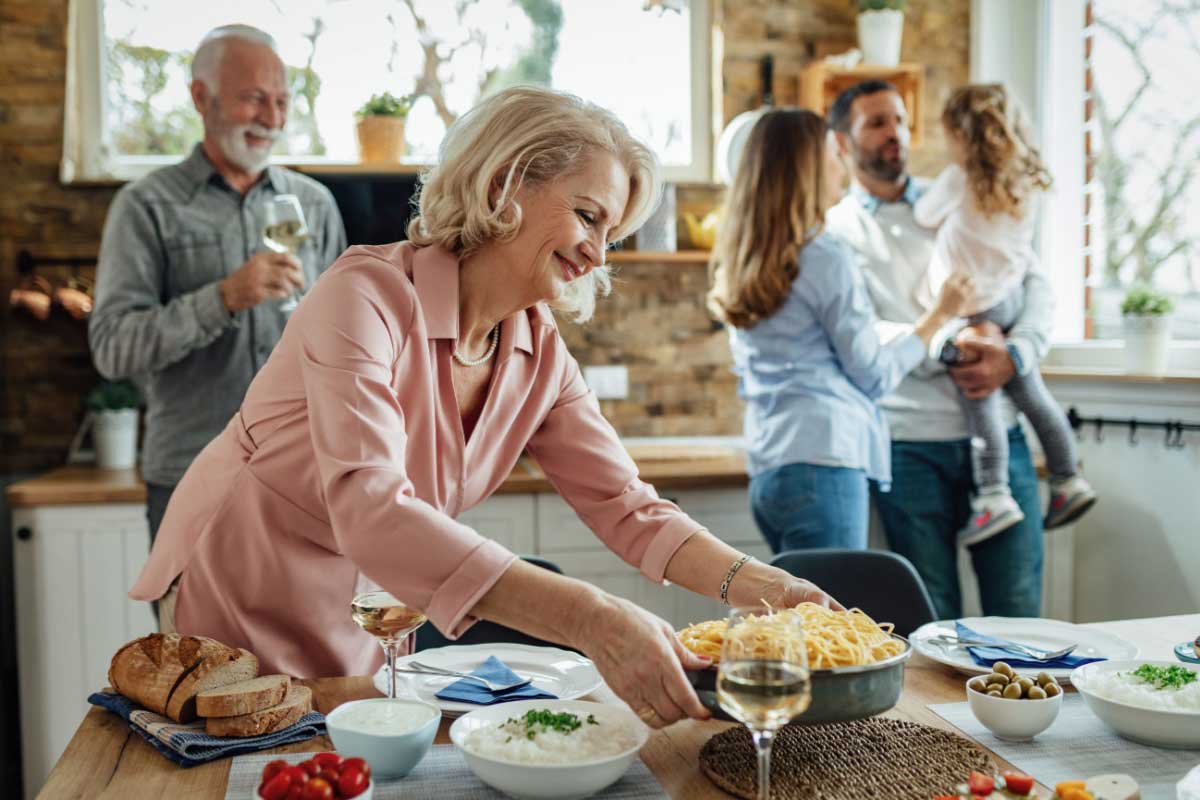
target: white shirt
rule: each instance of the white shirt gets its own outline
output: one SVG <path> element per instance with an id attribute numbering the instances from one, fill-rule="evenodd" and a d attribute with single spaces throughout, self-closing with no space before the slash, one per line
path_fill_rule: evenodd
<path id="1" fill-rule="evenodd" d="M 1003 212 L 990 216 L 983 214 L 968 197 L 966 173 L 960 166 L 952 165 L 944 170 L 912 207 L 917 224 L 937 231 L 929 272 L 927 303 L 931 302 L 950 273 L 961 272 L 971 277 L 975 285 L 975 301 L 964 310 L 964 316 L 978 314 L 999 304 L 1020 286 L 1028 269 L 1037 261 L 1032 247 L 1036 224 L 1036 200 L 1032 201 L 1020 217 Z"/>
<path id="2" fill-rule="evenodd" d="M 888 204 L 856 185 L 826 216 L 826 229 L 851 247 L 858 256 L 879 321 L 880 339 L 887 341 L 911 331 L 917 319 L 928 310 L 921 300 L 921 287 L 926 285 L 935 239 L 932 231 L 916 223 L 912 207 L 928 183 L 911 177 L 900 200 Z M 968 438 L 967 423 L 955 385 L 941 364 L 928 358 L 880 402 L 888 419 L 893 441 L 947 441 Z M 1008 340 L 1019 352 L 1025 373 L 1034 368 L 1048 350 L 1053 317 L 1053 296 L 1049 282 L 1035 265 L 1024 277 L 1025 311 L 1008 334 Z M 1016 423 L 1016 412 L 1006 397 L 1004 404 L 1006 424 L 1010 426 Z"/>

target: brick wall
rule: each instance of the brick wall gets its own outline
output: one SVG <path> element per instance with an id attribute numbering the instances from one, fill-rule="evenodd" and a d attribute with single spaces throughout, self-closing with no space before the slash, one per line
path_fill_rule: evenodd
<path id="1" fill-rule="evenodd" d="M 740 430 L 740 407 L 734 393 L 725 334 L 712 329 L 702 305 L 706 279 L 704 264 L 622 264 L 616 294 L 602 303 L 596 319 L 584 328 L 563 324 L 564 334 L 582 364 L 626 363 L 630 370 L 630 397 L 624 401 L 604 401 L 605 410 L 623 435 L 733 434 Z M 56 179 L 61 151 L 67 0 L 0 0 L 0 205 L 0 289 L 5 297 L 16 279 L 15 256 L 22 247 L 45 256 L 94 255 L 113 187 L 61 187 Z M 96 379 L 87 351 L 85 326 L 56 309 L 51 320 L 42 322 L 6 310 L 0 316 L 0 475 L 61 465 L 72 435 L 83 415 L 82 398 Z M 809 58 L 852 45 L 854 36 L 853 0 L 716 0 L 724 31 L 723 91 L 725 119 L 759 104 L 758 61 L 765 52 L 775 55 L 778 102 L 787 102 L 788 81 Z M 913 154 L 914 172 L 931 172 L 945 157 L 936 115 L 947 88 L 967 80 L 968 0 L 910 0 L 906 13 L 903 59 L 926 64 L 926 146 Z"/>

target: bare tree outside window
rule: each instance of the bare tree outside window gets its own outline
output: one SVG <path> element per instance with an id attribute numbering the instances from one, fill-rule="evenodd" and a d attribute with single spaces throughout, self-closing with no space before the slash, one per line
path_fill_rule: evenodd
<path id="1" fill-rule="evenodd" d="M 1147 285 L 1175 296 L 1177 308 L 1174 330 L 1175 338 L 1200 338 L 1200 107 L 1193 102 L 1196 76 L 1200 74 L 1200 0 L 1092 0 L 1092 20 L 1090 132 L 1093 185 L 1091 255 L 1091 313 L 1094 337 L 1121 337 L 1119 304 L 1122 296 L 1132 285 Z"/>

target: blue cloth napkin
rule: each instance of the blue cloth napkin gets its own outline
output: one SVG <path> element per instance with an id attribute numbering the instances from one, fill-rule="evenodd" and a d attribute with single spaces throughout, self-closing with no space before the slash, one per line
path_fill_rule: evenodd
<path id="1" fill-rule="evenodd" d="M 492 692 L 485 686 L 477 682 L 460 679 L 436 693 L 437 699 L 483 705 L 489 705 L 519 700 L 538 699 L 558 699 L 556 695 L 542 690 L 530 684 L 502 692 Z M 479 667 L 469 674 L 498 683 L 514 683 L 522 679 L 495 656 L 491 656 Z"/>
<path id="2" fill-rule="evenodd" d="M 990 666 L 999 661 L 1003 661 L 1011 666 L 1029 669 L 1072 669 L 1085 664 L 1107 660 L 1101 657 L 1084 657 L 1072 655 L 1049 661 L 1041 661 L 1030 659 L 1014 651 L 1005 648 L 1011 641 L 981 634 L 956 621 L 955 625 L 957 636 L 961 639 L 969 639 L 988 642 L 996 647 L 967 647 L 968 652 L 979 666 Z M 1030 646 L 1024 643 L 1017 643 Z"/>
<path id="3" fill-rule="evenodd" d="M 88 702 L 117 714 L 127 721 L 132 729 L 138 733 L 160 753 L 172 761 L 185 767 L 194 766 L 217 759 L 262 750 L 309 739 L 326 733 L 325 717 L 317 711 L 309 712 L 294 724 L 282 730 L 257 736 L 243 737 L 212 737 L 205 732 L 203 719 L 197 722 L 182 724 L 141 707 L 119 693 L 105 691 L 94 693 L 88 697 Z"/>

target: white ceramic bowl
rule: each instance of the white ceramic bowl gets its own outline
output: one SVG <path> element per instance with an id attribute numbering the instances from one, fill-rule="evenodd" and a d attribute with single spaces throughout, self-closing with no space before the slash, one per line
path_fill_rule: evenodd
<path id="1" fill-rule="evenodd" d="M 362 757 L 372 768 L 372 778 L 396 778 L 405 776 L 420 762 L 430 749 L 441 720 L 441 711 L 435 706 L 415 699 L 399 698 L 394 700 L 380 697 L 343 703 L 326 716 L 326 727 L 336 749 L 344 757 Z M 432 717 L 417 729 L 405 733 L 395 734 L 369 733 L 351 728 L 343 727 L 340 723 L 352 709 L 374 704 L 407 703 L 432 710 Z"/>
<path id="2" fill-rule="evenodd" d="M 1093 713 L 1122 737 L 1152 746 L 1187 749 L 1200 748 L 1200 712 L 1167 710 L 1144 707 L 1099 696 L 1095 690 L 1097 677 L 1117 672 L 1131 671 L 1144 664 L 1163 667 L 1176 666 L 1197 670 L 1179 662 L 1171 661 L 1124 660 L 1097 662 L 1077 667 L 1072 673 L 1071 681 Z"/>
<path id="3" fill-rule="evenodd" d="M 969 707 L 975 717 L 998 738 L 1010 741 L 1028 741 L 1049 728 L 1061 711 L 1063 693 L 1043 699 L 1010 699 L 993 697 L 972 688 L 968 683 L 966 687 Z"/>
<path id="4" fill-rule="evenodd" d="M 449 733 L 451 740 L 461 751 L 468 766 L 483 782 L 512 797 L 522 800 L 576 800 L 590 796 L 616 782 L 626 773 L 649 736 L 649 729 L 625 707 L 582 701 L 529 700 L 484 707 L 462 716 L 451 725 Z M 519 717 L 529 710 L 544 708 L 557 712 L 571 712 L 583 718 L 592 713 L 601 723 L 621 723 L 637 736 L 637 745 L 617 755 L 569 764 L 541 765 L 513 762 L 477 755 L 464 747 L 464 740 L 474 730 L 499 724 L 511 717 Z"/>

